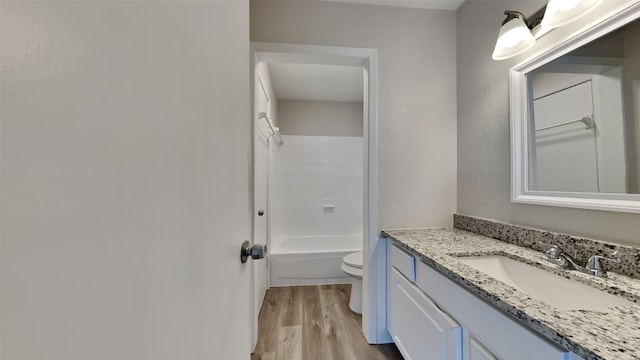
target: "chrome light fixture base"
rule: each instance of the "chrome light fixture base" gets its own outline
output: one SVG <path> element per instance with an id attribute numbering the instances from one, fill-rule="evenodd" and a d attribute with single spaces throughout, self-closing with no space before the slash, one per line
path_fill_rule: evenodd
<path id="1" fill-rule="evenodd" d="M 496 44 L 492 56 L 493 60 L 504 60 L 519 55 L 534 45 L 537 39 L 544 35 L 555 28 L 568 24 L 582 17 L 594 9 L 604 1 L 602 0 L 549 0 L 547 5 L 531 16 L 533 20 L 528 22 L 526 17 L 521 13 L 517 11 L 506 11 L 504 12 L 507 17 L 502 23 Z"/>

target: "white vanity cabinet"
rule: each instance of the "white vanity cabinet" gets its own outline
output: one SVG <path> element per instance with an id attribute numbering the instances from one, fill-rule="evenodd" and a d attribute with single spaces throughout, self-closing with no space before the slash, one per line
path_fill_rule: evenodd
<path id="1" fill-rule="evenodd" d="M 390 253 L 390 258 L 395 260 L 396 267 L 392 267 L 388 274 L 389 287 L 388 312 L 388 329 L 395 343 L 405 359 L 422 360 L 461 360 L 460 346 L 461 336 L 461 326 L 440 308 L 408 279 L 414 277 L 415 271 L 415 263 L 413 257 L 394 247 Z"/>
<path id="2" fill-rule="evenodd" d="M 387 300 L 388 329 L 394 341 L 406 359 L 513 360 L 580 360 L 578 356 L 561 348 L 529 330 L 506 314 L 482 300 L 443 275 L 397 247 L 388 242 L 388 277 Z M 413 268 L 405 266 L 413 263 Z"/>
<path id="3" fill-rule="evenodd" d="M 490 350 L 489 350 L 476 339 L 468 336 L 467 335 L 465 343 L 467 345 L 469 350 L 465 359 L 474 360 L 495 360 L 497 359 Z"/>

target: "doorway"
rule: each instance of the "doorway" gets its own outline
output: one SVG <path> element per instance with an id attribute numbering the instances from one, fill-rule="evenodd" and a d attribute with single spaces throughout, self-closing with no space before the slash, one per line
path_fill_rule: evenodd
<path id="1" fill-rule="evenodd" d="M 258 103 L 260 82 L 259 67 L 266 63 L 311 64 L 355 67 L 361 69 L 363 78 L 362 124 L 362 216 L 363 282 L 363 307 L 362 330 L 369 343 L 380 343 L 389 341 L 386 331 L 386 319 L 385 315 L 386 297 L 384 270 L 384 262 L 385 254 L 378 249 L 377 206 L 376 172 L 377 166 L 376 150 L 377 144 L 377 113 L 376 106 L 377 82 L 376 78 L 377 64 L 376 49 L 370 49 L 267 43 L 252 43 L 252 55 L 254 74 L 255 95 L 254 114 L 256 120 L 264 106 Z M 257 319 L 262 303 L 264 286 L 261 271 L 265 274 L 269 272 L 261 266 L 254 271 L 254 285 L 253 324 L 254 334 L 257 334 Z M 267 195 L 267 209 L 266 226 L 255 227 L 254 242 L 262 236 L 256 232 L 266 229 L 268 234 L 269 195 Z M 254 219 L 263 205 L 254 196 Z M 254 175 L 261 173 L 254 163 Z M 254 138 L 254 152 L 259 144 Z M 255 180 L 254 185 L 263 186 L 259 180 Z M 256 122 L 253 126 L 257 129 L 260 125 Z M 272 99 L 271 108 L 275 105 Z M 255 162 L 259 158 L 254 155 Z M 253 343 L 257 343 L 257 335 Z M 267 234 L 266 241 L 270 242 Z M 268 276 L 266 282 L 269 287 Z"/>

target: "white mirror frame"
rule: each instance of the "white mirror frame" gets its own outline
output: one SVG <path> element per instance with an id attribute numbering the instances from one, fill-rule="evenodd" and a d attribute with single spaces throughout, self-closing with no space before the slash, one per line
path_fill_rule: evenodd
<path id="1" fill-rule="evenodd" d="M 558 44 L 549 50 L 536 55 L 522 63 L 510 69 L 510 112 L 511 134 L 511 188 L 512 202 L 519 203 L 576 208 L 636 213 L 640 213 L 640 194 L 589 193 L 571 192 L 528 191 L 528 160 L 529 134 L 528 121 L 530 113 L 530 105 L 527 97 L 531 90 L 528 86 L 526 74 L 553 60 L 594 40 L 640 17 L 640 1 L 614 14 L 605 20 L 599 22 L 567 40 Z"/>

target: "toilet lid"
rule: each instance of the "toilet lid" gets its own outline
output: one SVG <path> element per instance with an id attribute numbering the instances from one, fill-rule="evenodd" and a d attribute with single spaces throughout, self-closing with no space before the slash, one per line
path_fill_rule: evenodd
<path id="1" fill-rule="evenodd" d="M 349 266 L 356 268 L 362 268 L 363 264 L 363 253 L 364 252 L 360 251 L 359 252 L 355 252 L 345 256 L 343 259 L 343 263 L 344 263 Z"/>

